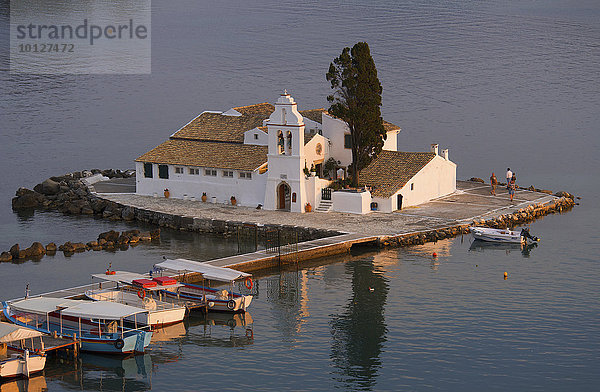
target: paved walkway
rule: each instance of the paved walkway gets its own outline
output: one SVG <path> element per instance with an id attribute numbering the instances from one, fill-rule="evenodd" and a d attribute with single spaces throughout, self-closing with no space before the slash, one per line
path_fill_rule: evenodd
<path id="1" fill-rule="evenodd" d="M 392 213 L 375 212 L 363 215 L 333 212 L 325 213 L 293 213 L 289 212 L 260 210 L 250 207 L 236 206 L 161 198 L 122 193 L 97 193 L 100 197 L 128 206 L 170 214 L 212 219 L 262 224 L 278 224 L 307 227 L 351 233 L 358 233 L 364 236 L 393 235 L 429 230 L 452 225 L 468 223 L 474 219 L 489 218 L 513 212 L 530 204 L 546 203 L 554 199 L 551 195 L 523 190 L 518 190 L 511 204 L 506 188 L 498 187 L 497 196 L 490 195 L 490 187 L 484 184 L 462 181 L 458 181 L 456 193 L 415 207 L 411 207 Z M 97 183 L 96 190 L 106 189 L 107 184 Z M 114 186 L 114 192 L 121 192 L 121 186 Z"/>

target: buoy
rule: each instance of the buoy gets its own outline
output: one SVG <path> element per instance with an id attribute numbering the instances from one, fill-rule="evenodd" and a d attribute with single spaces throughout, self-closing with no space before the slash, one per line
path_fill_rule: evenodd
<path id="1" fill-rule="evenodd" d="M 504 272 L 504 279 L 506 280 L 508 276 L 508 273 L 506 272 Z"/>
<path id="2" fill-rule="evenodd" d="M 370 287 L 369 286 L 369 291 L 372 292 L 374 291 L 374 288 Z"/>
<path id="3" fill-rule="evenodd" d="M 434 251 L 432 256 L 434 257 L 437 257 L 437 253 L 435 252 Z"/>

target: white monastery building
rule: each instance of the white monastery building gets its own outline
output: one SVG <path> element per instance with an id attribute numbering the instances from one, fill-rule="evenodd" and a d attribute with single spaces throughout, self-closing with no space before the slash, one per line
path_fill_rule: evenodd
<path id="1" fill-rule="evenodd" d="M 345 174 L 352 161 L 350 131 L 345 122 L 320 109 L 298 111 L 297 102 L 285 91 L 274 105 L 267 103 L 232 108 L 224 112 L 205 111 L 170 136 L 168 140 L 136 159 L 136 188 L 138 194 L 161 197 L 168 191 L 170 197 L 201 201 L 204 194 L 207 202 L 231 204 L 232 196 L 238 205 L 296 212 L 306 212 L 308 204 L 317 211 L 334 211 L 364 214 L 374 211 L 389 212 L 416 205 L 456 192 L 456 164 L 450 161 L 446 149 L 439 156 L 437 144 L 431 145 L 431 152 L 399 152 L 397 144 L 398 126 L 384 121 L 387 136 L 381 154 L 359 174 L 361 188 L 357 190 L 345 189 L 333 190 L 329 187 L 337 176 Z M 326 170 L 326 163 L 330 158 L 337 168 Z"/>

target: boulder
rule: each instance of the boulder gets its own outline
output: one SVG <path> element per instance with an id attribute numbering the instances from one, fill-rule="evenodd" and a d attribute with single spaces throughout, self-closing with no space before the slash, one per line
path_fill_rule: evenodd
<path id="1" fill-rule="evenodd" d="M 28 257 L 37 257 L 46 254 L 46 251 L 43 245 L 39 242 L 34 242 L 30 247 L 26 249 L 26 254 L 27 252 Z"/>
<path id="2" fill-rule="evenodd" d="M 473 177 L 469 179 L 469 181 L 474 182 L 485 183 L 485 181 L 483 179 L 475 177 Z"/>
<path id="3" fill-rule="evenodd" d="M 20 250 L 18 256 L 19 259 L 23 259 L 27 257 L 27 252 L 24 250 Z"/>
<path id="4" fill-rule="evenodd" d="M 140 234 L 140 230 L 136 229 L 131 230 L 125 231 L 122 233 L 129 236 L 139 236 Z"/>
<path id="5" fill-rule="evenodd" d="M 37 192 L 46 195 L 54 195 L 60 192 L 60 185 L 58 182 L 54 181 L 51 179 L 47 179 L 41 183 L 41 190 Z"/>
<path id="6" fill-rule="evenodd" d="M 124 207 L 121 213 L 121 217 L 126 221 L 131 221 L 135 219 L 135 216 L 134 209 L 130 207 Z"/>
<path id="7" fill-rule="evenodd" d="M 81 207 L 80 207 L 75 203 L 66 202 L 65 207 L 66 212 L 72 215 L 77 215 L 81 213 Z"/>
<path id="8" fill-rule="evenodd" d="M 98 236 L 98 239 L 99 241 L 103 239 L 107 241 L 113 242 L 113 243 L 119 238 L 120 234 L 118 231 L 110 230 L 110 231 L 102 233 Z"/>
<path id="9" fill-rule="evenodd" d="M 19 257 L 19 253 L 20 249 L 19 244 L 15 244 L 10 248 L 9 252 L 12 256 L 13 258 L 17 258 Z"/>
<path id="10" fill-rule="evenodd" d="M 57 248 L 56 244 L 52 242 L 46 245 L 46 252 L 56 252 Z"/>
<path id="11" fill-rule="evenodd" d="M 572 200 L 575 198 L 574 195 L 571 194 L 565 191 L 560 191 L 556 193 L 555 192 L 554 196 L 561 197 L 563 197 L 568 198 Z"/>
<path id="12" fill-rule="evenodd" d="M 0 262 L 8 262 L 12 260 L 13 258 L 13 256 L 8 252 L 2 252 L 0 255 Z"/>
<path id="13" fill-rule="evenodd" d="M 159 239 L 160 237 L 160 228 L 150 231 L 150 235 L 152 239 Z"/>
<path id="14" fill-rule="evenodd" d="M 94 210 L 92 208 L 88 207 L 84 207 L 81 209 L 81 213 L 85 215 L 92 215 L 94 214 Z"/>
<path id="15" fill-rule="evenodd" d="M 24 189 L 28 192 L 23 192 L 21 196 L 18 195 L 21 192 L 17 191 L 17 197 L 12 198 L 12 208 L 16 210 L 20 209 L 35 208 L 39 206 L 45 199 L 44 196 L 38 193 L 24 188 L 19 189 Z"/>

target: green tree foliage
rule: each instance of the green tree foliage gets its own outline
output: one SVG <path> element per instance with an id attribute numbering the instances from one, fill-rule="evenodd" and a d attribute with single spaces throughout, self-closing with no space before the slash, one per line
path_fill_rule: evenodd
<path id="1" fill-rule="evenodd" d="M 367 42 L 359 42 L 351 48 L 347 47 L 343 49 L 341 55 L 333 60 L 326 75 L 327 80 L 331 83 L 331 87 L 335 92 L 326 98 L 331 104 L 329 112 L 347 123 L 350 130 L 352 143 L 352 158 L 351 173 L 353 186 L 358 186 L 359 180 L 358 175 L 360 170 L 367 166 L 380 152 L 383 146 L 386 135 L 381 115 L 382 93 L 382 87 L 377 76 L 377 70 Z"/>

